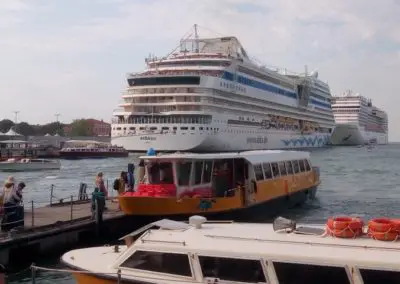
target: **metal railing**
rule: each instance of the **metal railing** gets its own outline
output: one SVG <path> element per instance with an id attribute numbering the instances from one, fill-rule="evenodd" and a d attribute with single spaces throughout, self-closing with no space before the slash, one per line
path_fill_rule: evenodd
<path id="1" fill-rule="evenodd" d="M 32 200 L 28 202 L 22 202 L 19 204 L 13 204 L 13 205 L 5 203 L 1 208 L 0 216 L 1 220 L 0 234 L 0 238 L 9 238 L 18 233 L 34 229 L 40 227 L 50 226 L 56 224 L 63 224 L 79 220 L 90 219 L 96 220 L 97 217 L 96 210 L 98 210 L 97 198 L 105 198 L 98 195 L 95 196 L 95 200 L 91 199 L 93 198 L 94 187 L 92 192 L 87 191 L 88 187 L 86 183 L 80 183 L 79 190 L 77 195 L 71 195 L 71 194 L 61 197 L 54 195 L 55 185 L 51 185 L 49 200 L 49 205 L 42 202 L 36 202 Z M 65 218 L 65 214 L 61 214 L 63 217 L 58 220 L 50 215 L 43 217 L 43 212 L 40 219 L 49 218 L 49 221 L 41 221 L 37 220 L 38 211 L 46 207 L 51 208 L 54 210 L 61 207 L 68 207 L 69 218 Z M 77 206 L 89 206 L 89 214 L 74 214 L 77 210 L 81 210 L 81 208 L 78 209 Z M 111 188 L 111 196 L 106 197 L 106 200 L 111 200 L 115 199 L 114 195 Z M 26 214 L 30 214 L 30 222 L 27 224 Z M 108 179 L 106 183 L 106 188 L 110 187 Z M 103 208 L 101 208 L 101 218 L 103 214 Z M 56 198 L 57 202 L 54 202 Z"/>

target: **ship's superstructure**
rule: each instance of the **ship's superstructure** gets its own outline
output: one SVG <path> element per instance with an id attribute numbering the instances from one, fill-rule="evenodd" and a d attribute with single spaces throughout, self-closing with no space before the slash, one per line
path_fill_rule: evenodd
<path id="1" fill-rule="evenodd" d="M 163 58 L 150 57 L 146 59 L 147 70 L 127 76 L 128 86 L 119 109 L 113 112 L 112 143 L 123 147 L 130 151 L 144 151 L 151 147 L 159 151 L 228 151 L 266 149 L 322 147 L 330 143 L 330 136 L 334 126 L 329 86 L 318 78 L 317 72 L 299 74 L 263 67 L 251 60 L 236 37 L 225 37 L 200 39 L 197 34 L 197 25 L 194 38 L 182 39 L 178 50 Z"/>

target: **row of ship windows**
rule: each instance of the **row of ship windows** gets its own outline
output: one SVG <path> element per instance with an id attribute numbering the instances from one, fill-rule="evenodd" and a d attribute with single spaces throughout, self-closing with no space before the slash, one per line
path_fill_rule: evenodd
<path id="1" fill-rule="evenodd" d="M 275 163 L 270 163 L 258 164 L 254 165 L 255 176 L 257 181 L 278 178 L 281 176 L 296 174 L 302 172 L 306 172 L 311 171 L 310 164 L 307 159 L 302 160 L 283 161 Z"/>
<path id="2" fill-rule="evenodd" d="M 254 259 L 246 259 L 234 257 L 210 256 L 199 254 L 197 256 L 203 278 L 209 278 L 231 283 L 269 283 L 269 279 L 270 271 L 274 271 L 279 282 L 289 284 L 299 283 L 299 278 L 301 283 L 350 284 L 349 276 L 344 266 L 331 266 L 327 264 L 313 264 L 297 262 L 283 261 L 272 261 L 273 269 L 271 270 L 263 268 L 263 261 L 267 267 L 270 263 L 266 260 Z M 163 252 L 153 251 L 137 250 L 126 260 L 119 266 L 123 268 L 134 269 L 145 271 L 194 278 L 192 267 L 195 256 L 190 259 L 189 254 L 183 253 Z M 387 283 L 400 283 L 400 272 L 396 271 L 387 271 L 359 268 L 358 269 L 364 284 Z"/>
<path id="3" fill-rule="evenodd" d="M 123 130 L 124 131 L 158 131 L 158 127 L 151 127 L 147 128 L 143 127 L 139 127 L 137 130 L 136 127 L 128 127 L 130 128 L 122 127 L 116 127 L 111 130 L 119 131 Z M 252 129 L 247 130 L 227 129 L 223 129 L 225 130 L 221 130 L 221 132 L 234 133 L 265 133 L 265 130 L 250 130 Z M 220 132 L 220 128 L 206 127 L 198 127 L 198 130 L 203 131 L 209 131 Z M 178 129 L 178 127 L 161 127 L 160 130 L 161 132 L 165 131 L 169 131 L 171 130 L 175 133 Z M 186 127 L 184 126 L 179 128 L 180 130 L 185 131 L 189 130 L 194 131 L 196 130 L 196 127 Z"/>
<path id="4" fill-rule="evenodd" d="M 116 127 L 111 129 L 116 130 L 125 130 L 123 131 L 130 130 L 135 131 L 136 129 L 136 127 L 129 127 L 129 129 L 128 129 L 125 127 Z M 148 127 L 150 128 L 143 127 L 139 127 L 138 130 L 143 131 L 147 130 L 154 131 L 158 130 L 158 128 L 156 127 Z M 219 128 L 205 127 L 198 127 L 199 130 L 210 130 L 219 131 Z M 175 131 L 179 128 L 177 127 L 171 127 L 173 128 L 167 127 L 161 127 L 160 131 L 167 131 L 171 129 L 174 131 Z M 189 130 L 189 127 L 180 127 L 180 130 Z M 190 130 L 194 130 L 197 128 L 193 127 L 190 127 Z"/>
<path id="5" fill-rule="evenodd" d="M 136 124 L 159 123 L 182 123 L 205 124 L 211 124 L 211 116 L 159 116 L 161 117 L 155 116 L 140 116 L 124 118 L 125 117 L 121 116 L 113 119 L 113 123 L 123 123 Z M 220 122 L 215 120 L 214 120 L 214 122 Z"/>

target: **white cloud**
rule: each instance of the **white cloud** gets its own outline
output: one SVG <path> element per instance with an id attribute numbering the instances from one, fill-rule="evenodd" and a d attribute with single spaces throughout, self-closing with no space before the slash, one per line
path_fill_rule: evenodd
<path id="1" fill-rule="evenodd" d="M 150 52 L 166 54 L 179 43 L 180 37 L 195 23 L 200 24 L 200 33 L 207 36 L 213 34 L 206 27 L 221 34 L 237 36 L 250 54 L 263 62 L 298 70 L 308 63 L 310 69 L 318 68 L 321 78 L 329 81 L 333 91 L 340 92 L 348 87 L 373 98 L 375 103 L 388 110 L 392 120 L 400 119 L 397 109 L 392 102 L 397 102 L 396 73 L 400 66 L 400 37 L 399 22 L 400 6 L 393 0 L 372 1 L 288 0 L 202 0 L 130 1 L 126 0 L 98 1 L 96 7 L 109 3 L 110 12 L 99 15 L 86 11 L 91 16 L 63 25 L 57 18 L 74 12 L 73 5 L 80 9 L 79 4 L 70 4 L 70 10 L 64 10 L 53 3 L 47 7 L 47 13 L 34 15 L 41 1 L 2 1 L 0 3 L 0 32 L 5 34 L 0 42 L 0 62 L 8 62 L 11 72 L 0 72 L 9 79 L 7 85 L 0 83 L 0 92 L 19 95 L 25 99 L 32 98 L 26 111 L 28 119 L 35 119 L 35 114 L 28 110 L 36 105 L 30 92 L 32 88 L 39 90 L 43 98 L 62 98 L 63 102 L 55 112 L 65 112 L 64 118 L 70 119 L 76 116 L 94 115 L 109 118 L 124 84 L 123 73 L 143 68 L 143 59 Z M 73 102 L 65 99 L 69 97 L 82 99 L 88 102 L 100 98 L 105 102 L 93 108 L 75 107 Z M 48 17 L 50 27 L 57 24 L 57 29 L 49 30 L 42 26 L 39 31 L 33 29 L 38 18 Z M 23 83 L 19 83 L 26 73 L 23 69 L 28 69 L 35 74 Z M 400 133 L 391 128 L 393 138 L 400 139 Z M 21 29 L 21 23 L 32 29 Z M 383 49 L 386 44 L 391 44 L 390 49 Z M 44 113 L 41 120 L 45 120 Z"/>

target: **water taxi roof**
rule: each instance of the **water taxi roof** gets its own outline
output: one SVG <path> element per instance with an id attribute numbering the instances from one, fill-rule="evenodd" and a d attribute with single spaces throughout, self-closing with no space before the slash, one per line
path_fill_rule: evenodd
<path id="1" fill-rule="evenodd" d="M 140 159 L 149 160 L 207 160 L 230 159 L 243 158 L 253 164 L 268 162 L 276 162 L 290 160 L 309 159 L 311 153 L 303 151 L 291 151 L 269 150 L 258 150 L 256 151 L 230 152 L 224 153 L 182 153 L 164 154 L 153 156 L 141 156 Z"/>
<path id="2" fill-rule="evenodd" d="M 336 238 L 323 235 L 310 235 L 297 233 L 275 232 L 272 224 L 252 223 L 207 222 L 202 224 L 200 229 L 183 222 L 181 227 L 170 221 L 169 223 L 157 224 L 160 229 L 154 229 L 148 234 L 144 233 L 131 249 L 146 249 L 155 250 L 159 249 L 184 252 L 189 251 L 207 255 L 245 257 L 253 258 L 258 256 L 278 261 L 288 261 L 315 264 L 321 264 L 321 261 L 334 265 L 352 264 L 367 267 L 377 267 L 389 269 L 398 269 L 398 261 L 400 257 L 400 242 L 385 242 L 374 240 L 368 236 L 351 239 Z M 304 225 L 306 226 L 324 231 L 324 225 Z M 297 228 L 302 226 L 297 224 Z"/>

